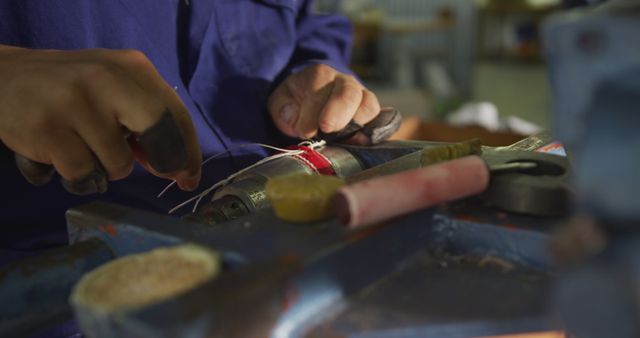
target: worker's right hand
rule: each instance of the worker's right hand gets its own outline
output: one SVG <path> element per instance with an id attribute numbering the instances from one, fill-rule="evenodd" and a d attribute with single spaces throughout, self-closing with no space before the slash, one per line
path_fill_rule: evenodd
<path id="1" fill-rule="evenodd" d="M 155 175 L 176 180 L 179 187 L 186 191 L 196 189 L 200 179 L 201 156 L 194 128 L 186 108 L 174 90 L 165 82 L 145 55 L 136 50 L 80 50 L 76 51 L 36 50 L 0 46 L 0 140 L 15 153 L 18 167 L 28 181 L 35 185 L 44 184 L 51 179 L 54 169 L 58 172 L 66 189 L 75 194 L 87 194 L 105 191 L 107 180 L 119 180 L 129 175 L 135 159 Z"/>

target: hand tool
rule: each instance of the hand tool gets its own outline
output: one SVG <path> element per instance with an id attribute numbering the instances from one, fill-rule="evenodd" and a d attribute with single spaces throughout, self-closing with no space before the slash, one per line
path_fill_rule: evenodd
<path id="1" fill-rule="evenodd" d="M 437 142 L 397 141 L 388 141 L 372 146 L 357 146 L 332 144 L 317 151 L 304 147 L 297 147 L 306 151 L 302 159 L 295 157 L 285 157 L 255 168 L 238 177 L 215 192 L 210 202 L 205 204 L 194 214 L 186 216 L 191 220 L 211 224 L 224 222 L 271 206 L 264 192 L 264 186 L 269 178 L 297 174 L 313 174 L 317 173 L 333 175 L 344 178 L 349 182 L 353 182 L 373 177 L 421 167 L 436 162 L 481 152 L 479 143 L 476 139 L 456 144 L 445 144 Z M 483 196 L 488 203 L 509 210 L 539 215 L 547 215 L 560 214 L 568 209 L 566 185 L 569 170 L 561 169 L 562 175 L 550 177 L 543 176 L 507 176 L 496 180 L 496 186 L 491 186 Z M 532 151 L 554 141 L 547 131 L 529 137 L 510 146 L 493 148 L 489 147 L 482 147 L 494 167 L 518 160 L 518 156 L 533 157 L 532 161 L 551 163 L 542 168 L 569 167 L 566 159 L 543 154 L 535 155 Z M 316 168 L 308 166 L 310 162 L 314 164 Z M 521 200 L 518 196 L 525 196 Z"/>
<path id="2" fill-rule="evenodd" d="M 264 186 L 269 178 L 300 173 L 305 174 L 312 174 L 316 173 L 334 175 L 351 181 L 355 181 L 369 177 L 420 167 L 435 155 L 429 152 L 423 160 L 423 155 L 417 151 L 445 145 L 439 142 L 395 141 L 378 142 L 381 138 L 389 136 L 391 131 L 396 129 L 401 118 L 400 114 L 397 110 L 387 109 L 382 111 L 379 117 L 362 128 L 365 134 L 372 135 L 372 142 L 379 143 L 373 146 L 357 146 L 341 144 L 331 144 L 317 151 L 301 146 L 296 148 L 306 152 L 299 157 L 283 157 L 250 170 L 214 192 L 211 200 L 200 207 L 195 214 L 186 215 L 189 220 L 211 224 L 218 223 L 242 217 L 257 210 L 268 208 L 270 204 L 264 192 Z M 549 133 L 540 133 L 520 141 L 509 147 L 494 148 L 497 150 L 533 150 L 550 143 L 552 139 Z M 454 147 L 460 156 L 479 152 L 477 140 L 471 140 Z M 341 134 L 330 136 L 335 140 L 347 140 L 359 131 L 355 129 Z M 376 171 L 357 175 L 360 171 L 380 165 L 384 165 Z M 398 162 L 384 164 L 404 155 L 407 156 Z"/>
<path id="3" fill-rule="evenodd" d="M 483 147 L 483 156 L 489 164 L 495 166 L 500 164 L 517 162 L 536 163 L 536 169 L 523 172 L 514 171 L 492 176 L 491 182 L 488 188 L 480 197 L 489 205 L 497 207 L 507 211 L 537 216 L 563 216 L 569 213 L 573 194 L 570 184 L 571 164 L 567 156 L 556 155 L 556 150 L 549 153 L 542 151 L 550 145 L 554 145 L 553 150 L 559 146 L 553 139 L 549 131 L 545 131 L 526 138 L 509 146 L 501 147 Z"/>
<path id="4" fill-rule="evenodd" d="M 337 144 L 331 144 L 317 150 L 304 146 L 298 146 L 294 148 L 305 151 L 302 155 L 282 157 L 272 161 L 264 163 L 245 172 L 214 192 L 209 202 L 205 203 L 194 214 L 185 216 L 191 220 L 211 224 L 219 223 L 238 218 L 259 210 L 269 208 L 270 204 L 264 191 L 265 185 L 269 178 L 274 177 L 298 174 L 315 174 L 334 175 L 342 178 L 347 177 L 364 169 L 369 168 L 426 147 L 438 146 L 440 143 L 423 142 L 387 141 L 373 146 L 357 146 Z"/>
<path id="5" fill-rule="evenodd" d="M 481 153 L 481 144 L 479 139 L 475 139 L 464 142 L 449 144 L 445 144 L 432 147 L 426 147 L 420 150 L 381 164 L 370 169 L 364 170 L 347 177 L 347 182 L 351 183 L 386 175 L 392 174 L 407 170 L 414 169 L 462 157 Z"/>
<path id="6" fill-rule="evenodd" d="M 398 130 L 402 121 L 402 116 L 398 110 L 390 107 L 382 108 L 380 113 L 374 119 L 363 126 L 352 120 L 348 124 L 345 128 L 337 132 L 331 133 L 324 133 L 320 131 L 316 138 L 331 143 L 347 141 L 360 132 L 363 136 L 365 143 L 370 145 L 379 143 L 387 139 Z"/>
<path id="7" fill-rule="evenodd" d="M 340 219 L 350 227 L 372 224 L 377 222 L 438 204 L 482 193 L 482 197 L 487 203 L 510 211 L 542 216 L 565 214 L 569 208 L 570 193 L 567 182 L 568 172 L 568 163 L 565 157 L 513 149 L 530 149 L 539 146 L 541 138 L 550 141 L 548 135 L 537 135 L 511 146 L 497 148 L 485 147 L 481 157 L 475 156 L 455 160 L 460 157 L 480 153 L 480 144 L 474 140 L 462 143 L 425 149 L 402 157 L 363 171 L 348 178 L 348 182 L 354 183 L 341 189 L 336 200 L 336 210 Z M 387 177 L 379 177 L 421 167 L 425 168 L 412 170 Z M 432 164 L 448 160 L 454 161 L 433 166 Z"/>
<path id="8" fill-rule="evenodd" d="M 504 216 L 498 219 L 494 212 L 486 211 L 475 221 L 463 220 L 445 210 L 428 210 L 375 227 L 351 231 L 335 220 L 306 225 L 292 224 L 277 219 L 269 209 L 256 210 L 245 217 L 213 226 L 203 222 L 193 222 L 103 203 L 96 203 L 75 208 L 68 212 L 69 242 L 74 244 L 55 253 L 47 253 L 28 262 L 21 262 L 0 272 L 0 298 L 13 300 L 0 305 L 0 335 L 25 336 L 68 318 L 70 311 L 65 300 L 74 281 L 83 273 L 97 265 L 96 259 L 105 260 L 150 250 L 157 247 L 191 242 L 208 246 L 222 253 L 225 270 L 220 278 L 187 295 L 121 318 L 115 325 L 123 336 L 154 337 L 197 336 L 239 336 L 254 329 L 258 336 L 303 336 L 306 328 L 322 319 L 350 297 L 398 270 L 404 260 L 425 247 L 478 253 L 489 252 L 509 260 L 546 269 L 546 236 L 538 231 L 545 229 L 544 220 Z M 371 147 L 340 145 L 339 150 L 352 155 L 360 166 L 368 167 L 428 147 L 439 146 L 443 143 L 417 142 L 387 142 Z M 501 223 L 523 223 L 523 229 L 504 228 Z M 459 317 L 462 310 L 452 310 L 457 321 L 466 319 Z M 465 309 L 464 304 L 455 303 L 454 309 Z M 291 258 L 297 259 L 297 264 L 289 264 Z M 498 317 L 488 314 L 489 321 Z M 89 248 L 76 249 L 81 244 Z M 437 325 L 430 321 L 426 325 Z"/>
<path id="9" fill-rule="evenodd" d="M 576 208 L 579 213 L 578 217 L 565 226 L 571 235 L 565 245 L 571 248 L 562 259 L 580 258 L 558 273 L 558 281 L 553 291 L 554 298 L 550 303 L 562 318 L 570 336 L 591 338 L 596 337 L 640 337 L 640 224 L 640 180 L 638 174 L 640 170 L 640 113 L 640 24 L 640 0 L 623 1 L 599 1 L 592 6 L 553 15 L 545 23 L 541 32 L 545 42 L 545 58 L 549 63 L 554 113 L 553 117 L 555 136 L 571 150 L 571 158 L 575 168 L 572 183 L 577 195 Z"/>
<path id="10" fill-rule="evenodd" d="M 483 153 L 483 157 L 490 167 L 502 164 L 518 163 L 529 164 L 535 164 L 535 167 L 524 170 L 512 170 L 499 173 L 491 176 L 491 181 L 486 191 L 479 197 L 488 204 L 507 211 L 537 216 L 565 216 L 570 212 L 574 195 L 573 191 L 569 184 L 571 172 L 570 164 L 567 157 L 537 152 L 521 151 L 496 151 L 488 150 Z"/>
<path id="11" fill-rule="evenodd" d="M 210 247 L 222 253 L 225 268 L 219 277 L 180 297 L 122 316 L 115 321 L 95 324 L 116 337 L 176 337 L 188 335 L 195 337 L 304 337 L 310 327 L 317 325 L 333 314 L 337 314 L 349 299 L 403 268 L 406 259 L 425 247 L 443 251 L 455 247 L 458 253 L 468 250 L 481 255 L 488 253 L 498 258 L 503 257 L 517 266 L 523 262 L 546 268 L 545 258 L 546 237 L 537 231 L 501 227 L 483 223 L 464 221 L 429 210 L 373 228 L 349 231 L 335 220 L 302 226 L 281 221 L 269 210 L 258 211 L 246 217 L 215 226 L 190 222 L 113 205 L 95 204 L 77 208 L 69 213 L 69 224 L 72 242 L 95 236 L 108 245 L 117 257 L 159 246 L 192 242 Z M 455 321 L 465 323 L 472 319 L 464 314 L 468 305 L 454 300 L 457 305 L 446 311 Z M 490 325 L 494 321 L 504 324 L 505 315 L 492 315 L 485 317 Z M 489 303 L 483 302 L 488 309 L 495 308 L 495 302 L 501 302 L 495 298 Z M 429 320 L 423 324 L 437 328 L 437 321 Z M 469 282 L 474 283 L 473 273 L 468 273 Z M 503 273 L 501 278 L 510 278 Z"/>
<path id="12" fill-rule="evenodd" d="M 499 164 L 493 167 L 488 165 L 481 157 L 475 155 L 460 158 L 433 165 L 396 174 L 363 181 L 341 188 L 335 200 L 335 206 L 339 219 L 345 224 L 351 228 L 379 223 L 388 219 L 447 202 L 478 194 L 486 190 L 489 185 L 490 173 L 514 170 L 526 170 L 537 167 L 534 162 L 519 162 Z"/>
<path id="13" fill-rule="evenodd" d="M 214 192 L 211 201 L 199 208 L 195 214 L 185 216 L 190 220 L 212 224 L 223 222 L 241 217 L 257 210 L 268 208 L 270 205 L 263 188 L 270 177 L 274 177 L 297 174 L 320 174 L 344 177 L 414 151 L 426 145 L 418 142 L 382 142 L 399 128 L 402 117 L 398 110 L 387 108 L 382 110 L 378 116 L 364 126 L 359 126 L 353 121 L 341 131 L 336 133 L 318 135 L 328 142 L 339 142 L 348 140 L 358 133 L 364 136 L 374 146 L 351 146 L 332 143 L 317 151 L 305 146 L 298 146 L 289 148 L 304 151 L 303 155 L 284 157 L 263 164 L 249 170 Z"/>
<path id="14" fill-rule="evenodd" d="M 59 253 L 46 253 L 27 264 L 22 262 L 7 270 L 0 270 L 0 299 L 11 300 L 0 304 L 0 336 L 28 336 L 70 317 L 66 298 L 74 280 L 97 264 L 89 259 L 98 255 L 104 260 L 150 250 L 157 247 L 192 242 L 207 246 L 222 253 L 225 268 L 220 278 L 184 296 L 121 318 L 109 324 L 119 328 L 120 337 L 175 337 L 190 334 L 194 337 L 260 336 L 265 337 L 303 337 L 308 327 L 324 321 L 326 315 L 337 314 L 348 299 L 382 278 L 393 276 L 416 251 L 426 248 L 459 254 L 466 252 L 482 255 L 486 253 L 520 264 L 530 264 L 539 269 L 549 269 L 544 221 L 507 215 L 497 219 L 494 212 L 473 213 L 475 220 L 459 218 L 445 210 L 428 210 L 376 227 L 348 232 L 339 222 L 331 221 L 305 225 L 291 224 L 277 219 L 270 210 L 257 211 L 243 218 L 213 226 L 104 203 L 96 203 L 75 208 L 68 212 L 70 246 L 61 252 L 83 245 L 91 249 L 76 250 L 70 261 Z M 478 308 L 495 309 L 498 303 L 509 315 L 483 311 L 481 317 L 470 318 L 466 296 L 448 300 L 447 316 L 453 325 L 482 322 L 495 328 L 503 327 L 505 318 L 518 319 L 527 314 L 536 315 L 540 308 L 526 301 L 516 302 L 522 311 L 510 311 L 516 303 L 503 304 L 499 297 L 523 299 L 520 286 L 508 294 L 501 293 L 489 301 L 482 301 Z M 438 311 L 434 309 L 425 315 L 414 314 L 412 323 L 428 331 L 439 328 Z M 414 297 L 388 296 L 404 309 L 407 301 L 423 304 L 430 296 L 413 292 Z M 407 282 L 420 283 L 424 275 L 443 271 L 440 266 L 408 277 Z M 475 284 L 477 272 L 462 270 L 470 284 Z M 545 284 L 538 279 L 531 286 L 542 292 Z M 493 283 L 512 278 L 502 272 Z M 439 292 L 459 293 L 456 286 Z M 402 282 L 391 289 L 407 288 Z M 542 325 L 541 319 L 528 324 Z M 371 328 L 372 334 L 384 328 Z M 518 224 L 507 228 L 499 224 Z M 381 309 L 394 310 L 381 304 Z M 378 320 L 381 326 L 388 322 Z"/>

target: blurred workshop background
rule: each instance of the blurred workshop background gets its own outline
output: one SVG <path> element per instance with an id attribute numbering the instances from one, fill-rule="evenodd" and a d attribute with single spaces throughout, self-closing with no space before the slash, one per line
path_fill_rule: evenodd
<path id="1" fill-rule="evenodd" d="M 542 20 L 562 6 L 559 0 L 318 0 L 317 9 L 322 12 L 340 12 L 351 19 L 354 29 L 354 46 L 352 68 L 363 81 L 378 94 L 382 104 L 396 107 L 406 116 L 414 116 L 426 121 L 440 121 L 458 125 L 478 125 L 495 132 L 529 134 L 550 126 L 550 91 L 538 33 Z"/>

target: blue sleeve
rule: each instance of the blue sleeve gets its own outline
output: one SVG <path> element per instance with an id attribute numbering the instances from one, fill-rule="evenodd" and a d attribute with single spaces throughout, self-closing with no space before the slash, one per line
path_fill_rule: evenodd
<path id="1" fill-rule="evenodd" d="M 348 67 L 351 55 L 352 39 L 352 28 L 349 20 L 345 17 L 339 15 L 314 13 L 312 0 L 304 0 L 299 11 L 296 24 L 296 44 L 294 52 L 290 61 L 281 78 L 283 78 L 302 69 L 311 64 L 325 64 L 335 69 L 344 73 L 351 73 Z"/>

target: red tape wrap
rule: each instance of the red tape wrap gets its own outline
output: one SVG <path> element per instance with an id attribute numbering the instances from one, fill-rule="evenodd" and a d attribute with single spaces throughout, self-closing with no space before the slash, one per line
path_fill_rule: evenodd
<path id="1" fill-rule="evenodd" d="M 311 148 L 306 146 L 291 146 L 286 149 L 295 150 L 300 150 L 305 151 L 302 153 L 293 157 L 300 159 L 306 166 L 322 175 L 336 175 L 335 171 L 332 166 L 331 162 L 323 155 Z"/>

